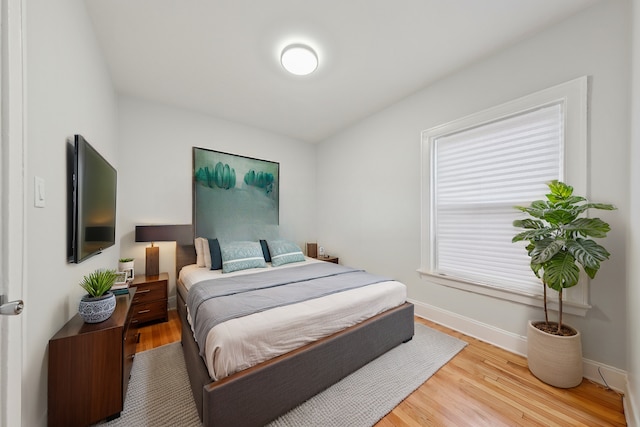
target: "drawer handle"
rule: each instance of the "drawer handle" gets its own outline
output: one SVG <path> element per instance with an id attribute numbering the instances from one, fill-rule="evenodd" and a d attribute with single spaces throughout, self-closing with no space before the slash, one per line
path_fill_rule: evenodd
<path id="1" fill-rule="evenodd" d="M 144 290 L 136 291 L 137 294 L 147 293 L 151 291 L 151 289 L 148 289 Z"/>
<path id="2" fill-rule="evenodd" d="M 138 311 L 138 314 L 142 314 L 147 313 L 151 311 L 150 309 L 146 309 L 148 310 L 144 310 Z"/>

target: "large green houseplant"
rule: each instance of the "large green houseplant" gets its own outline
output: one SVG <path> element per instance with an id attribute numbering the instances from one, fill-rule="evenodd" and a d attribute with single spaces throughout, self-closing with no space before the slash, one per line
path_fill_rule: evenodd
<path id="1" fill-rule="evenodd" d="M 560 387 L 571 387 L 579 384 L 582 379 L 582 368 L 580 334 L 575 329 L 563 324 L 563 290 L 574 286 L 578 283 L 581 269 L 592 279 L 596 276 L 602 262 L 609 258 L 610 252 L 590 238 L 604 238 L 610 230 L 610 225 L 598 218 L 587 218 L 583 216 L 589 209 L 612 210 L 616 209 L 613 205 L 588 202 L 586 198 L 573 195 L 573 187 L 555 180 L 547 184 L 551 192 L 546 195 L 547 200 L 537 200 L 527 207 L 516 206 L 517 209 L 528 214 L 529 218 L 514 221 L 513 226 L 526 229 L 513 237 L 512 242 L 528 241 L 526 249 L 530 259 L 530 266 L 535 275 L 543 281 L 545 322 L 530 322 L 528 333 L 528 356 L 530 369 L 537 377 L 550 384 Z M 547 302 L 547 287 L 558 291 L 558 322 L 549 322 Z M 549 338 L 544 335 L 555 336 L 560 339 Z M 561 378 L 566 374 L 568 378 Z"/>

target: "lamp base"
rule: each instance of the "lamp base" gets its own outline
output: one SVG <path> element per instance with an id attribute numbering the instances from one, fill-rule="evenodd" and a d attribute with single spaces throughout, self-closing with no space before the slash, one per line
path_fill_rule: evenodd
<path id="1" fill-rule="evenodd" d="M 156 246 L 146 247 L 146 257 L 145 274 L 148 276 L 155 276 L 159 274 L 159 247 Z"/>

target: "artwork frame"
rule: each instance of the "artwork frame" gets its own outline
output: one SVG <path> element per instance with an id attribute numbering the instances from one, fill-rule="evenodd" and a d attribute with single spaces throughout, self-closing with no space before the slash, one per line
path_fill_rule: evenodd
<path id="1" fill-rule="evenodd" d="M 128 274 L 130 274 L 126 271 L 120 271 L 116 272 L 116 277 L 112 289 L 117 288 L 127 287 L 128 283 Z"/>
<path id="2" fill-rule="evenodd" d="M 193 219 L 195 237 L 217 238 L 221 241 L 252 240 L 274 238 L 278 236 L 279 216 L 279 180 L 280 164 L 276 162 L 199 147 L 193 147 L 192 187 Z"/>

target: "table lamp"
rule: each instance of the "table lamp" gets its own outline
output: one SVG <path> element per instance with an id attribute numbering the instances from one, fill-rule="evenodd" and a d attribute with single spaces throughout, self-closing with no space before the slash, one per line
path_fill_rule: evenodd
<path id="1" fill-rule="evenodd" d="M 159 275 L 159 247 L 154 246 L 154 242 L 167 241 L 171 241 L 183 243 L 187 243 L 193 239 L 193 229 L 191 224 L 183 225 L 144 225 L 136 226 L 135 231 L 135 242 L 151 242 L 151 246 L 146 248 L 145 273 L 148 276 Z"/>

